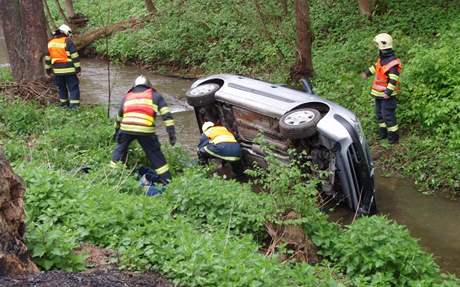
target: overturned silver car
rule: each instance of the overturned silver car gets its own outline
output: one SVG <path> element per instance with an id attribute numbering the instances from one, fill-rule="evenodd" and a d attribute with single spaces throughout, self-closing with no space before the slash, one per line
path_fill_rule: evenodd
<path id="1" fill-rule="evenodd" d="M 308 83 L 304 82 L 304 92 L 281 85 L 269 83 L 237 75 L 220 74 L 202 78 L 194 82 L 186 94 L 188 103 L 194 107 L 199 127 L 207 120 L 218 122 L 233 131 L 241 144 L 243 155 L 243 162 L 248 165 L 255 162 L 264 165 L 264 154 L 254 140 L 258 134 L 262 134 L 265 140 L 274 147 L 275 155 L 282 160 L 289 161 L 288 149 L 306 150 L 313 161 L 321 169 L 329 171 L 328 183 L 322 185 L 323 192 L 341 201 L 343 200 L 349 208 L 361 214 L 376 214 L 376 205 L 374 195 L 374 169 L 363 132 L 357 118 L 352 112 L 337 104 L 321 98 L 313 93 Z"/>

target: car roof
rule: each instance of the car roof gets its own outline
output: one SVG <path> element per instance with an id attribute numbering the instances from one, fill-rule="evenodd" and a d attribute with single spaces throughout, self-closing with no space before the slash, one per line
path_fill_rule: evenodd
<path id="1" fill-rule="evenodd" d="M 237 75 L 225 74 L 209 76 L 198 80 L 191 86 L 194 87 L 206 82 L 217 80 L 221 80 L 225 83 L 215 94 L 217 100 L 251 110 L 274 117 L 280 117 L 287 112 L 302 104 L 313 102 L 320 102 L 329 105 L 329 102 L 315 95 L 283 86 L 279 84 L 273 84 L 266 82 Z"/>

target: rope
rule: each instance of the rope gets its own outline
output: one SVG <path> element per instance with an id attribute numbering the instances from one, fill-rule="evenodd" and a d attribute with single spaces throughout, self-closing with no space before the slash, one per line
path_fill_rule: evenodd
<path id="1" fill-rule="evenodd" d="M 105 33 L 106 35 L 105 40 L 106 56 L 108 57 L 107 62 L 107 72 L 108 92 L 108 98 L 107 113 L 107 117 L 110 118 L 111 97 L 111 74 L 110 65 L 109 46 L 109 37 L 107 34 L 108 29 L 108 25 L 110 21 L 112 5 L 111 4 L 111 0 L 109 0 L 109 10 L 105 27 Z"/>

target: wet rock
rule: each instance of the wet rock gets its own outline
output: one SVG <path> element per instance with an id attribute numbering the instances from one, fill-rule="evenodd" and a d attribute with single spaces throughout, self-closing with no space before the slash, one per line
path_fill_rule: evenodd
<path id="1" fill-rule="evenodd" d="M 9 276 L 21 274 L 37 272 L 39 271 L 35 264 L 31 260 L 27 248 L 23 241 L 25 230 L 23 200 L 25 189 L 22 181 L 13 171 L 9 163 L 4 156 L 0 149 L 0 276 Z"/>

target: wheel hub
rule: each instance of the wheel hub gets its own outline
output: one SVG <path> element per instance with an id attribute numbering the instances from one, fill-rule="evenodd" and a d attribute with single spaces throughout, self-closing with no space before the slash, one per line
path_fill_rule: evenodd
<path id="1" fill-rule="evenodd" d="M 201 85 L 195 88 L 191 91 L 190 90 L 190 95 L 194 96 L 198 96 L 212 92 L 215 90 L 215 85 L 213 84 L 204 84 L 206 85 Z"/>
<path id="2" fill-rule="evenodd" d="M 304 124 L 309 122 L 313 120 L 315 116 L 314 112 L 308 111 L 297 111 L 287 116 L 284 120 L 284 121 L 287 125 L 296 126 Z"/>

